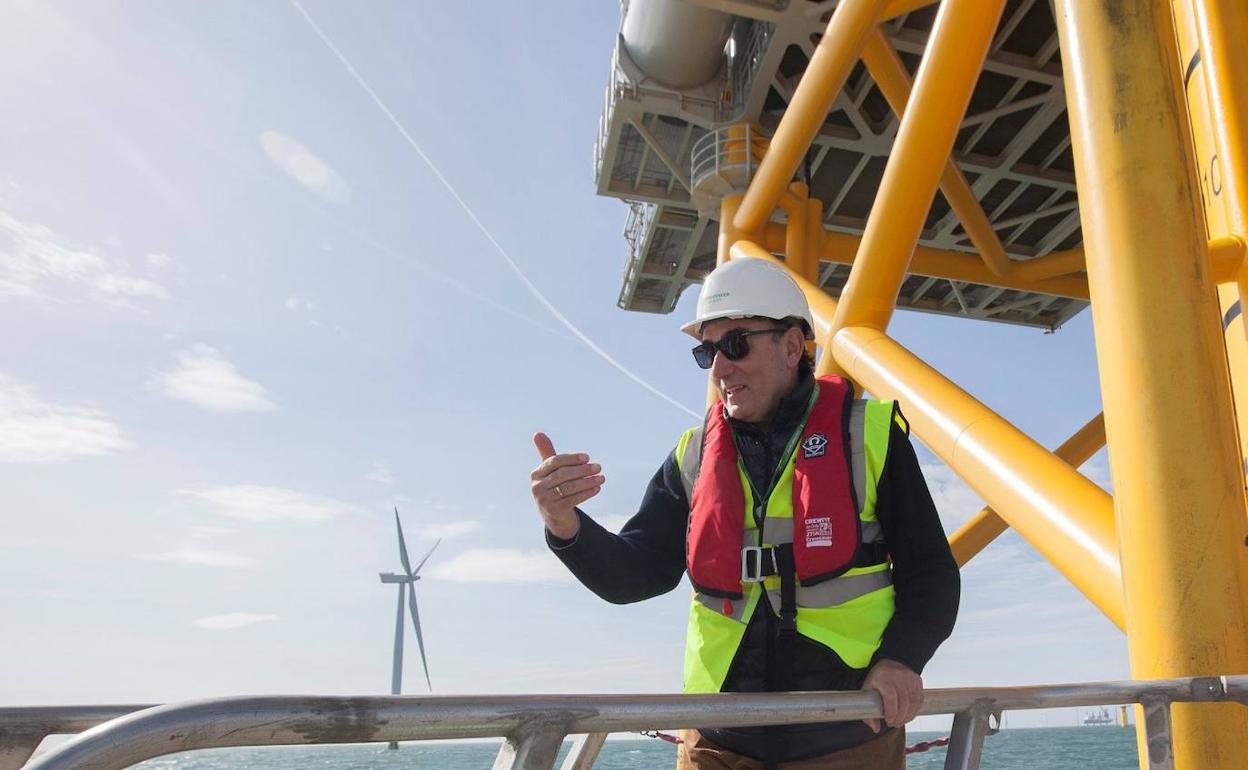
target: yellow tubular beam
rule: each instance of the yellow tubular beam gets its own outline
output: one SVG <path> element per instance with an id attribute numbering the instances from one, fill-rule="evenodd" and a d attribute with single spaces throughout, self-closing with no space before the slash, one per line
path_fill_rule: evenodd
<path id="1" fill-rule="evenodd" d="M 731 246 L 741 236 L 732 225 L 732 219 L 741 201 L 741 195 L 732 195 L 724 197 L 721 201 L 720 220 L 720 227 L 717 244 L 717 265 L 722 264 L 731 258 Z M 720 397 L 714 381 L 708 374 L 706 404 L 708 408 Z"/>
<path id="2" fill-rule="evenodd" d="M 889 0 L 881 14 L 881 21 L 891 19 L 913 11 L 926 6 L 933 4 L 939 0 Z"/>
<path id="3" fill-rule="evenodd" d="M 787 221 L 785 228 L 785 261 L 790 264 L 793 270 L 802 274 L 807 260 L 814 257 L 808 254 L 807 245 L 807 185 L 794 181 L 780 198 L 779 205 L 786 212 Z"/>
<path id="4" fill-rule="evenodd" d="M 968 561 L 1008 528 L 1008 524 L 990 507 L 984 507 L 948 539 L 958 566 L 964 566 Z M 1054 451 L 1055 455 L 1073 467 L 1078 468 L 1105 445 L 1105 434 L 1103 414 L 1098 414 Z"/>
<path id="5" fill-rule="evenodd" d="M 882 334 L 860 329 L 844 330 L 830 346 L 831 321 L 839 304 L 812 281 L 793 275 L 807 297 L 814 318 L 817 341 L 824 346 L 824 358 L 840 357 L 850 380 L 879 397 L 900 399 L 915 433 L 969 484 L 993 507 L 1007 512 L 1008 522 L 1043 553 L 1113 621 L 1121 627 L 1123 613 L 1112 510 L 1108 494 L 969 395 Z M 760 258 L 783 264 L 758 244 L 741 239 L 731 247 L 732 258 Z M 1067 442 L 1073 458 L 1079 458 L 1096 439 L 1095 428 L 1089 423 Z M 871 356 L 853 354 L 843 358 L 840 349 L 858 339 L 857 334 L 873 334 L 880 345 L 870 344 Z"/>
<path id="6" fill-rule="evenodd" d="M 1112 500 L 1106 492 L 877 329 L 850 327 L 837 331 L 830 351 L 852 378 L 877 397 L 899 400 L 915 433 L 939 457 L 1118 626 L 1123 627 L 1124 613 Z"/>
<path id="7" fill-rule="evenodd" d="M 806 225 L 806 252 L 808 259 L 798 272 L 805 278 L 813 283 L 818 283 L 820 262 L 824 241 L 823 210 L 822 202 L 814 197 L 807 200 Z"/>
<path id="8" fill-rule="evenodd" d="M 1013 273 L 1004 277 L 992 275 L 975 255 L 919 246 L 914 249 L 907 272 L 934 277 L 984 284 L 1025 291 L 1032 291 L 1085 300 L 1089 298 L 1086 280 L 1080 277 L 1059 277 L 1042 280 L 1023 280 Z M 828 232 L 825 238 L 824 257 L 830 261 L 853 265 L 864 253 L 863 239 L 837 232 Z"/>
<path id="9" fill-rule="evenodd" d="M 1089 299 L 1086 279 L 1081 276 L 1069 275 L 1035 278 L 1021 269 L 1030 263 L 1020 263 L 1007 277 L 999 277 L 988 271 L 981 260 L 971 254 L 917 245 L 908 268 L 908 273 L 1018 290 L 1043 293 L 1083 300 Z M 834 231 L 824 231 L 820 256 L 823 261 L 852 266 L 859 251 L 861 237 Z M 786 250 L 786 229 L 781 223 L 769 223 L 764 231 L 763 245 L 771 252 L 782 253 Z M 1055 252 L 1037 261 L 1055 257 L 1066 263 L 1078 262 L 1082 267 L 1082 249 L 1068 252 Z M 1234 281 L 1234 274 L 1229 274 L 1228 281 Z M 1229 252 L 1224 258 L 1228 259 L 1232 256 Z"/>
<path id="10" fill-rule="evenodd" d="M 864 37 L 876 22 L 885 0 L 842 0 L 837 6 L 819 43 L 776 130 L 768 151 L 759 166 L 735 219 L 736 230 L 747 233 L 757 231 L 767 222 L 826 118 L 831 107 L 858 59 Z"/>
<path id="11" fill-rule="evenodd" d="M 1020 262 L 1014 263 L 1014 272 L 1021 280 L 1042 280 L 1078 272 L 1084 269 L 1084 255 L 1082 247 L 1058 252 L 1052 252 L 1043 256 Z"/>
<path id="12" fill-rule="evenodd" d="M 1136 679 L 1248 672 L 1248 626 L 1237 563 L 1248 523 L 1217 304 L 1205 254 L 1207 249 L 1187 128 L 1181 113 L 1182 75 L 1177 61 L 1169 5 L 1142 0 L 1057 0 L 1056 7 L 1076 172 L 1083 195 L 1079 196 L 1097 351 L 1115 494 L 1131 673 Z M 1229 770 L 1248 767 L 1248 710 L 1176 703 L 1171 712 L 1175 770 Z"/>
<path id="13" fill-rule="evenodd" d="M 1243 51 L 1244 36 L 1248 31 L 1248 8 L 1242 0 L 1201 0 L 1194 3 L 1201 54 L 1206 63 L 1204 80 L 1208 91 L 1212 125 L 1224 179 L 1220 181 L 1227 194 L 1228 213 L 1232 232 L 1242 235 L 1248 234 L 1248 104 L 1244 101 L 1248 90 L 1248 60 Z"/>
<path id="14" fill-rule="evenodd" d="M 741 199 L 741 195 L 731 195 L 721 199 L 720 227 L 717 244 L 717 265 L 722 264 L 730 259 L 730 246 L 742 236 L 732 225 L 733 216 L 739 206 Z"/>
<path id="15" fill-rule="evenodd" d="M 1243 264 L 1247 246 L 1244 240 L 1236 236 L 1226 236 L 1209 241 L 1209 255 L 1212 277 L 1218 284 L 1235 282 Z"/>
<path id="16" fill-rule="evenodd" d="M 959 567 L 964 567 L 969 561 L 1010 527 L 991 507 L 983 507 L 949 537 L 949 544 L 955 560 Z"/>
<path id="17" fill-rule="evenodd" d="M 948 157 L 940 177 L 940 187 L 955 214 L 987 267 L 997 276 L 1008 275 L 1012 267 L 1011 261 L 971 187 L 952 157 Z M 908 71 L 893 47 L 882 27 L 877 26 L 868 36 L 862 52 L 863 62 L 893 110 L 899 117 L 904 115 L 912 91 Z"/>
<path id="18" fill-rule="evenodd" d="M 1003 6 L 1003 0 L 943 0 L 917 78 L 910 105 L 906 110 L 864 232 L 861 247 L 838 306 L 833 327 L 861 326 L 885 330 L 894 309 L 896 297 L 940 179 Z"/>

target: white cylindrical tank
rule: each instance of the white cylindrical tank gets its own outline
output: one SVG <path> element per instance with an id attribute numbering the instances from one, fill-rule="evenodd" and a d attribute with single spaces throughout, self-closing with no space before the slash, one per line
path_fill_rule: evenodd
<path id="1" fill-rule="evenodd" d="M 628 56 L 647 77 L 671 88 L 686 89 L 703 85 L 716 76 L 723 61 L 723 50 L 732 28 L 732 16 L 679 0 L 629 0 L 621 32 L 622 42 Z"/>

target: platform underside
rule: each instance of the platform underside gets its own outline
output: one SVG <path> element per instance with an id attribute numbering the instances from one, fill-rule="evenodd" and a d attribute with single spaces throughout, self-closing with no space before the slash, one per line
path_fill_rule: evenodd
<path id="1" fill-rule="evenodd" d="M 628 310 L 668 313 L 686 287 L 699 282 L 715 264 L 718 223 L 692 206 L 689 192 L 663 158 L 687 164 L 691 146 L 711 128 L 733 122 L 750 121 L 770 132 L 778 124 L 832 11 L 809 13 L 820 4 L 797 0 L 778 11 L 772 3 L 728 1 L 713 6 L 736 15 L 736 53 L 731 70 L 725 69 L 718 98 L 672 92 L 647 82 L 613 81 L 615 100 L 605 117 L 596 160 L 599 193 L 633 202 L 626 233 L 630 246 L 620 306 Z M 956 141 L 954 155 L 1010 258 L 1021 261 L 1080 246 L 1082 239 L 1056 29 L 1048 0 L 1009 0 Z M 806 164 L 811 196 L 824 201 L 826 229 L 860 236 L 865 226 L 899 122 L 862 63 L 852 72 L 813 145 Z M 1087 306 L 1084 300 L 910 273 L 903 283 L 897 303 L 901 308 L 1054 329 Z M 889 20 L 884 26 L 913 78 L 938 9 L 933 4 Z M 934 248 L 976 253 L 942 193 L 937 193 L 919 243 Z M 837 297 L 849 274 L 849 265 L 823 262 L 819 283 Z"/>

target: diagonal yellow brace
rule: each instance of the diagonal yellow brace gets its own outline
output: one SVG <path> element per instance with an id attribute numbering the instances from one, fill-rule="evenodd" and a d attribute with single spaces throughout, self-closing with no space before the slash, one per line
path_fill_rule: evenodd
<path id="1" fill-rule="evenodd" d="M 881 332 L 860 327 L 845 329 L 832 338 L 831 322 L 839 303 L 811 281 L 793 275 L 809 300 L 818 341 L 824 345 L 824 359 L 833 354 L 852 380 L 878 397 L 899 399 L 914 430 L 926 445 L 992 506 L 1009 514 L 1010 524 L 1077 587 L 1113 622 L 1122 628 L 1124 612 L 1111 498 L 1105 491 Z M 782 264 L 758 244 L 741 239 L 731 246 L 732 258 L 761 258 Z"/>
<path id="2" fill-rule="evenodd" d="M 919 69 L 911 101 L 901 120 L 899 132 L 881 182 L 880 189 L 865 228 L 861 247 L 839 303 L 832 327 L 863 326 L 885 330 L 895 307 L 896 297 L 954 143 L 957 132 L 979 74 L 1004 4 L 1003 0 L 944 0 L 935 21 L 927 50 Z M 830 356 L 824 356 L 819 369 L 832 364 Z"/>
<path id="3" fill-rule="evenodd" d="M 949 156 L 940 177 L 940 188 L 987 267 L 998 277 L 1010 274 L 1012 263 L 975 194 L 954 159 Z M 912 92 L 908 71 L 881 27 L 877 26 L 868 37 L 862 53 L 863 62 L 893 110 L 899 116 L 904 116 Z"/>
<path id="4" fill-rule="evenodd" d="M 1099 487 L 883 333 L 866 327 L 850 327 L 837 331 L 830 350 L 842 367 L 875 396 L 900 400 L 914 430 L 927 446 L 997 511 L 1001 512 L 1018 532 L 1120 628 L 1126 623 L 1112 498 Z"/>
<path id="5" fill-rule="evenodd" d="M 992 507 L 984 507 L 955 532 L 948 540 L 958 566 L 963 566 L 1010 526 Z M 1106 439 L 1103 412 L 1092 419 L 1054 451 L 1055 455 L 1077 469 L 1105 445 Z"/>
<path id="6" fill-rule="evenodd" d="M 842 0 L 837 6 L 819 43 L 777 128 L 769 148 L 756 173 L 734 218 L 734 229 L 746 233 L 758 232 L 769 219 L 826 118 L 831 107 L 859 57 L 864 38 L 877 21 L 885 0 Z"/>
<path id="7" fill-rule="evenodd" d="M 923 7 L 934 4 L 939 0 L 889 0 L 881 14 L 881 20 L 888 20 L 906 14 Z"/>

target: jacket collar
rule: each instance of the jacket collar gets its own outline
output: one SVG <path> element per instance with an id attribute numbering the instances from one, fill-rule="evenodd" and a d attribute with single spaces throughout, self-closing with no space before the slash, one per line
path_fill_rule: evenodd
<path id="1" fill-rule="evenodd" d="M 799 376 L 794 388 L 782 398 L 771 421 L 767 423 L 754 424 L 728 418 L 728 422 L 734 431 L 744 428 L 771 434 L 782 434 L 786 436 L 792 433 L 798 426 L 806 412 L 815 379 L 812 373 L 806 373 Z"/>

